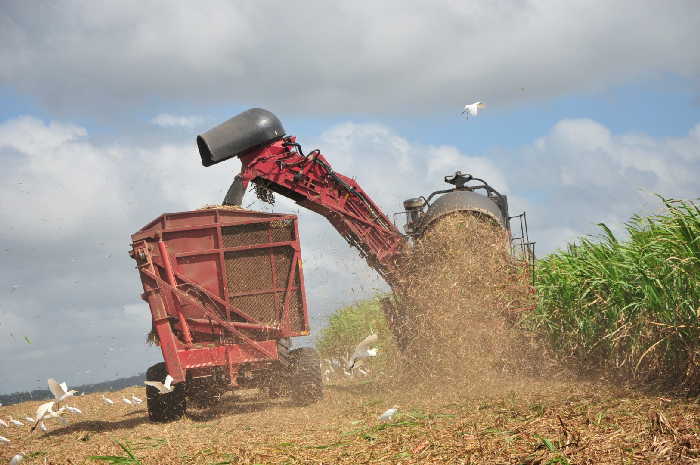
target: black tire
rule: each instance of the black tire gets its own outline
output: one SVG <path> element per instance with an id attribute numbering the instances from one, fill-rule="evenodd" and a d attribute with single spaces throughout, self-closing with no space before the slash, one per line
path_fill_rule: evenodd
<path id="1" fill-rule="evenodd" d="M 290 394 L 292 402 L 298 405 L 307 405 L 320 400 L 323 398 L 323 388 L 321 371 L 320 366 L 320 358 L 317 352 L 313 348 L 303 347 L 289 352 L 291 373 L 290 380 Z"/>
<path id="2" fill-rule="evenodd" d="M 174 392 L 166 394 L 160 394 L 156 388 L 146 385 L 146 396 L 149 419 L 154 422 L 166 422 L 180 419 L 184 414 L 186 409 L 185 386 L 185 382 L 175 384 Z M 146 380 L 163 382 L 167 374 L 165 363 L 161 362 L 154 365 L 149 368 L 146 373 Z"/>

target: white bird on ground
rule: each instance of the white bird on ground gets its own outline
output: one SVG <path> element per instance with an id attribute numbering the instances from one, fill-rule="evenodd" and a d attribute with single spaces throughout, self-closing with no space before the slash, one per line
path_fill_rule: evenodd
<path id="1" fill-rule="evenodd" d="M 138 404 L 140 404 L 144 401 L 138 397 L 132 394 L 131 399 L 133 401 L 137 403 Z"/>
<path id="2" fill-rule="evenodd" d="M 39 428 L 44 432 L 48 432 L 48 428 L 46 426 L 43 421 L 39 423 Z"/>
<path id="3" fill-rule="evenodd" d="M 357 361 L 376 356 L 378 349 L 374 348 L 370 349 L 371 345 L 377 342 L 378 338 L 377 334 L 372 334 L 367 337 L 361 342 L 357 345 L 353 354 L 348 361 L 346 367 L 346 371 L 351 371 L 355 365 Z"/>
<path id="4" fill-rule="evenodd" d="M 467 114 L 467 119 L 468 119 L 470 115 L 476 117 L 480 108 L 484 108 L 486 106 L 481 102 L 476 102 L 474 103 L 465 105 L 463 110 L 462 115 Z"/>
<path id="5" fill-rule="evenodd" d="M 168 374 L 165 379 L 163 383 L 156 381 L 145 381 L 144 384 L 156 388 L 160 394 L 165 394 L 170 393 L 176 388 L 172 384 L 173 378 Z"/>
<path id="6" fill-rule="evenodd" d="M 26 420 L 30 423 L 34 423 L 35 420 L 31 417 L 27 416 L 26 418 L 25 416 L 25 420 Z"/>
<path id="7" fill-rule="evenodd" d="M 0 442 L 5 443 L 9 443 L 12 442 L 8 439 L 2 436 L 0 436 Z"/>
<path id="8" fill-rule="evenodd" d="M 7 427 L 8 427 L 8 425 L 4 420 L 0 419 L 0 426 Z"/>
<path id="9" fill-rule="evenodd" d="M 130 400 L 125 397 L 124 398 L 123 396 L 122 401 L 125 403 L 129 405 L 133 405 L 131 400 Z"/>
<path id="10" fill-rule="evenodd" d="M 23 424 L 21 421 L 17 420 L 16 420 L 11 416 L 9 416 L 9 422 L 16 426 L 23 426 Z"/>
<path id="11" fill-rule="evenodd" d="M 103 395 L 102 394 L 102 399 L 105 404 L 109 405 L 113 405 L 114 403 L 115 402 L 108 398 Z"/>
<path id="12" fill-rule="evenodd" d="M 23 461 L 24 457 L 24 453 L 18 453 L 10 460 L 9 465 L 18 465 Z"/>
<path id="13" fill-rule="evenodd" d="M 70 406 L 65 406 L 65 408 L 68 412 L 76 414 L 82 414 L 82 412 L 80 409 Z"/>
<path id="14" fill-rule="evenodd" d="M 378 419 L 383 422 L 388 421 L 396 414 L 399 408 L 399 406 L 398 405 L 394 405 L 394 406 L 386 411 L 381 415 L 380 415 Z"/>
<path id="15" fill-rule="evenodd" d="M 61 383 L 59 384 L 55 379 L 51 378 L 48 381 L 48 386 L 51 392 L 54 396 L 57 403 L 59 403 L 72 396 L 78 391 L 74 390 L 68 390 L 66 382 Z"/>

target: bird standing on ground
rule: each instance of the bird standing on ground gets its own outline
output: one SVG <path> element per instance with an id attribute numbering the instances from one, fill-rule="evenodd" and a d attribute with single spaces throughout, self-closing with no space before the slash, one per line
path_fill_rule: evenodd
<path id="1" fill-rule="evenodd" d="M 378 419 L 383 422 L 388 421 L 397 413 L 399 407 L 398 405 L 394 405 L 394 406 L 386 411 L 381 415 L 380 415 Z"/>
<path id="2" fill-rule="evenodd" d="M 0 442 L 5 443 L 9 443 L 12 442 L 8 439 L 2 436 L 0 436 Z"/>
<path id="3" fill-rule="evenodd" d="M 152 387 L 157 389 L 160 394 L 164 394 L 171 393 L 175 388 L 172 384 L 173 378 L 168 374 L 165 379 L 163 383 L 156 381 L 145 381 L 144 384 Z"/>
<path id="4" fill-rule="evenodd" d="M 377 334 L 372 334 L 367 337 L 361 342 L 357 345 L 353 354 L 348 361 L 346 366 L 346 370 L 351 372 L 355 365 L 357 361 L 376 356 L 378 349 L 374 348 L 370 349 L 371 345 L 377 342 L 378 338 Z"/>
<path id="5" fill-rule="evenodd" d="M 25 453 L 21 452 L 12 457 L 12 458 L 9 463 L 9 465 L 18 465 L 23 461 Z"/>
<path id="6" fill-rule="evenodd" d="M 132 405 L 133 405 L 131 400 L 130 400 L 125 397 L 123 397 L 122 400 L 125 404 Z"/>
<path id="7" fill-rule="evenodd" d="M 11 416 L 9 416 L 9 422 L 16 426 L 23 426 L 23 424 L 21 421 L 17 420 L 16 420 Z"/>
<path id="8" fill-rule="evenodd" d="M 0 419 L 0 426 L 7 427 L 8 427 L 8 425 L 4 420 Z"/>
<path id="9" fill-rule="evenodd" d="M 114 403 L 115 402 L 108 398 L 107 398 L 103 395 L 102 394 L 102 399 L 105 404 L 109 405 L 113 405 Z"/>
<path id="10" fill-rule="evenodd" d="M 466 113 L 468 119 L 470 115 L 476 117 L 480 108 L 484 108 L 486 106 L 481 102 L 476 102 L 474 103 L 465 105 L 464 108 L 463 112 L 460 114 L 464 115 Z"/>
<path id="11" fill-rule="evenodd" d="M 70 406 L 65 406 L 65 408 L 68 412 L 76 414 L 82 414 L 82 412 L 80 409 Z"/>
<path id="12" fill-rule="evenodd" d="M 133 401 L 137 403 L 138 404 L 140 404 L 144 401 L 138 397 L 132 394 L 131 399 Z"/>

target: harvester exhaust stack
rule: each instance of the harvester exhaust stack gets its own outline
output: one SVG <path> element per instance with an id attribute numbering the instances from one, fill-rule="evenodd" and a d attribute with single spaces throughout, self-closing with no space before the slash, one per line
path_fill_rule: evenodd
<path id="1" fill-rule="evenodd" d="M 239 155 L 253 148 L 283 137 L 286 134 L 281 122 L 272 112 L 259 108 L 252 108 L 197 136 L 197 142 L 203 166 L 209 166 Z"/>

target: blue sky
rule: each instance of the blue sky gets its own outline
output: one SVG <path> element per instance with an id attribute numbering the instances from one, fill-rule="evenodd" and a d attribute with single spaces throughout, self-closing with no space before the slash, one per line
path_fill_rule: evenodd
<path id="1" fill-rule="evenodd" d="M 684 198 L 699 198 L 697 180 L 700 175 L 700 51 L 700 12 L 695 1 L 614 3 L 581 1 L 440 2 L 416 1 L 334 3 L 312 0 L 296 7 L 297 22 L 289 23 L 288 11 L 271 1 L 243 3 L 216 0 L 201 6 L 156 1 L 108 3 L 69 1 L 47 4 L 40 12 L 26 2 L 8 1 L 0 12 L 0 174 L 0 223 L 13 225 L 0 231 L 0 346 L 0 373 L 18 372 L 17 379 L 0 381 L 0 392 L 44 386 L 46 373 L 78 384 L 134 374 L 162 356 L 142 343 L 151 323 L 127 249 L 130 234 L 164 211 L 188 210 L 220 201 L 238 167 L 236 160 L 204 169 L 194 148 L 195 135 L 255 105 L 274 111 L 306 149 L 319 147 L 339 172 L 356 178 L 388 214 L 399 210 L 402 199 L 442 188 L 442 176 L 459 169 L 484 178 L 509 195 L 513 211 L 528 210 L 532 237 L 543 254 L 561 247 L 580 236 L 597 232 L 596 223 L 604 221 L 617 231 L 632 214 L 659 211 L 653 192 Z M 302 246 L 314 332 L 336 308 L 385 288 L 381 281 L 321 217 L 280 198 L 275 209 L 300 213 Z M 476 118 L 459 117 L 463 105 L 478 100 L 488 105 Z M 10 335 L 26 335 L 34 342 L 31 346 Z M 261 14 L 268 23 L 286 27 L 259 27 Z"/>

